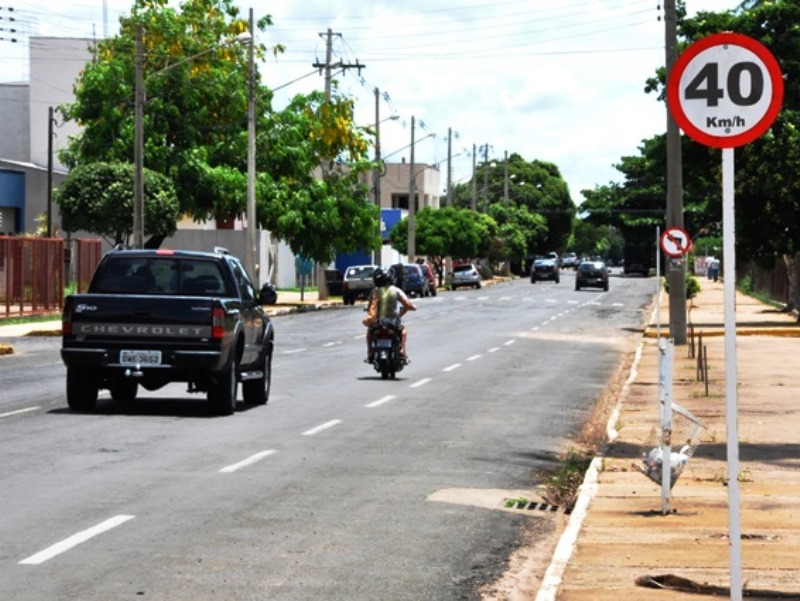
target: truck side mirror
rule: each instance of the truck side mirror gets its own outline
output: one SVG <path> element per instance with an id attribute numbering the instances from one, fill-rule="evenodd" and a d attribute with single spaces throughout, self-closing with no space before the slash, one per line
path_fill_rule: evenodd
<path id="1" fill-rule="evenodd" d="M 266 305 L 273 305 L 277 303 L 277 293 L 274 285 L 269 283 L 265 283 L 260 290 L 258 300 L 259 304 Z"/>

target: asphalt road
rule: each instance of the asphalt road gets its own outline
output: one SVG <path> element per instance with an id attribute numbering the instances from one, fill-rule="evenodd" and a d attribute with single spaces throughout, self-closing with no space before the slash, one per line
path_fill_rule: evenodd
<path id="1" fill-rule="evenodd" d="M 636 334 L 654 290 L 652 280 L 614 277 L 610 292 L 574 289 L 574 276 L 568 271 L 558 285 L 517 280 L 478 290 L 464 290 L 415 301 L 420 310 L 408 316 L 410 364 L 394 381 L 385 381 L 366 364 L 362 306 L 277 317 L 272 396 L 267 407 L 240 408 L 230 417 L 209 416 L 202 396 L 186 394 L 183 384 L 143 393 L 133 404 L 114 403 L 105 394 L 94 415 L 71 414 L 66 407 L 58 338 L 15 339 L 15 354 L 0 358 L 0 532 L 0 598 L 29 601 L 149 599 L 153 600 L 478 599 L 477 587 L 500 576 L 513 549 L 532 536 L 544 539 L 556 527 L 551 517 L 494 510 L 473 500 L 496 491 L 530 489 L 575 435 Z"/>

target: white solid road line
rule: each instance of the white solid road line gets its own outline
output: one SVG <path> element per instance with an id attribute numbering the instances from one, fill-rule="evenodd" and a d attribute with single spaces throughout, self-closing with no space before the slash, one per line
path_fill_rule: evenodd
<path id="1" fill-rule="evenodd" d="M 224 467 L 218 471 L 222 473 L 230 473 L 253 464 L 270 455 L 275 454 L 278 450 L 272 449 L 259 452 L 237 463 Z"/>
<path id="2" fill-rule="evenodd" d="M 337 425 L 342 422 L 340 420 L 332 420 L 316 427 L 306 431 L 301 434 L 304 436 L 311 436 L 316 434 L 324 430 L 328 429 Z"/>
<path id="3" fill-rule="evenodd" d="M 102 533 L 118 526 L 136 517 L 132 515 L 118 515 L 95 526 L 78 533 L 51 546 L 19 562 L 19 564 L 38 565 Z"/>

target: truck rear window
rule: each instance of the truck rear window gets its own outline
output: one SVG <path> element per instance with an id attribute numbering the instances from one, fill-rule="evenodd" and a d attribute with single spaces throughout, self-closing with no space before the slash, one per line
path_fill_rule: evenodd
<path id="1" fill-rule="evenodd" d="M 160 257 L 112 257 L 101 263 L 88 290 L 92 293 L 186 295 L 197 296 L 229 296 L 229 285 L 225 280 L 217 262 L 206 260 L 190 258 Z"/>

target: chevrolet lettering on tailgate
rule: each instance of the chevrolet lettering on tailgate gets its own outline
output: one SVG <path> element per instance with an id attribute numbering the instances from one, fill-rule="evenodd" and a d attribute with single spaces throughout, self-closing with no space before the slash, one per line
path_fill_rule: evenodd
<path id="1" fill-rule="evenodd" d="M 75 334 L 93 335 L 98 334 L 116 334 L 149 337 L 179 337 L 208 338 L 212 331 L 210 326 L 188 326 L 166 325 L 162 326 L 150 325 L 122 324 L 84 323 L 79 323 L 74 326 L 73 330 Z"/>

